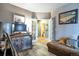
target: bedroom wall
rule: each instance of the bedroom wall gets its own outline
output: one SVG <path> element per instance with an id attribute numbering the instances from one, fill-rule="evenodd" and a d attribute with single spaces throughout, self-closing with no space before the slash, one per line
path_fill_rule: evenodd
<path id="1" fill-rule="evenodd" d="M 65 24 L 59 25 L 59 21 L 58 23 L 59 19 L 58 17 L 59 13 L 64 12 L 75 9 L 78 9 L 78 12 L 79 10 L 79 4 L 76 3 L 76 4 L 71 3 L 73 4 L 68 4 L 64 6 L 63 5 L 60 9 L 59 7 L 57 10 L 54 11 L 53 9 L 51 16 L 52 14 L 52 17 L 56 17 L 56 27 L 55 31 L 57 32 L 55 32 L 56 34 L 57 35 L 55 36 L 57 41 L 59 38 L 64 36 L 74 38 L 72 39 L 76 39 L 79 34 L 79 12 L 78 13 L 78 23 L 76 24 Z"/>
<path id="2" fill-rule="evenodd" d="M 0 3 L 0 21 L 5 22 L 12 22 L 13 18 L 13 14 L 15 13 L 20 14 L 25 16 L 25 19 L 31 18 L 32 16 L 32 12 L 31 12 L 27 10 L 25 10 L 21 8 L 14 6 L 8 3 Z"/>

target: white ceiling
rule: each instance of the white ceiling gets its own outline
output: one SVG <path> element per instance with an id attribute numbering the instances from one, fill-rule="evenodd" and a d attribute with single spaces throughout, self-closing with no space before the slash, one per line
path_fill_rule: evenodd
<path id="1" fill-rule="evenodd" d="M 33 12 L 50 12 L 54 9 L 55 11 L 55 9 L 65 5 L 68 3 L 10 3 L 10 4 L 20 7 L 24 9 L 26 9 Z"/>

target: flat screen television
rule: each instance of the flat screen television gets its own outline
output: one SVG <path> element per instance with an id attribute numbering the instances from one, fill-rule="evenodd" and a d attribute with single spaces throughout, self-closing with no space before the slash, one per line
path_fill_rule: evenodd
<path id="1" fill-rule="evenodd" d="M 24 31 L 22 32 L 26 31 L 26 25 L 24 23 L 20 23 L 16 22 L 14 26 L 14 32 L 21 32 Z"/>
<path id="2" fill-rule="evenodd" d="M 12 45 L 16 51 L 17 52 L 27 51 L 26 50 L 26 49 L 32 48 L 32 39 L 31 35 L 25 35 L 23 36 L 15 37 L 11 39 L 11 41 Z"/>

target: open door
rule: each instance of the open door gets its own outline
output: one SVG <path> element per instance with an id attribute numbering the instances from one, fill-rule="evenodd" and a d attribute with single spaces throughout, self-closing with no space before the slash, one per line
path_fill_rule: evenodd
<path id="1" fill-rule="evenodd" d="M 37 20 L 38 24 L 37 22 L 38 26 L 38 38 L 44 38 L 44 39 L 48 38 L 48 20 Z"/>

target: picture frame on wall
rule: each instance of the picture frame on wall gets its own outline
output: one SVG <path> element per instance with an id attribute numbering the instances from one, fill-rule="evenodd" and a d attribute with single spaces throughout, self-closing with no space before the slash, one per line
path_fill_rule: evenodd
<path id="1" fill-rule="evenodd" d="M 13 21 L 16 22 L 25 23 L 25 17 L 26 16 L 22 15 L 16 13 L 14 14 L 13 15 Z"/>
<path id="2" fill-rule="evenodd" d="M 59 13 L 59 24 L 74 24 L 78 23 L 78 9 L 74 9 L 74 10 L 67 11 L 65 12 Z"/>

